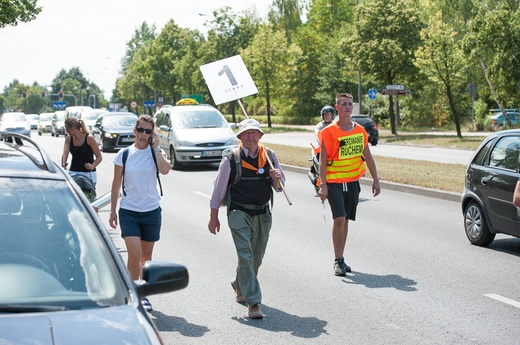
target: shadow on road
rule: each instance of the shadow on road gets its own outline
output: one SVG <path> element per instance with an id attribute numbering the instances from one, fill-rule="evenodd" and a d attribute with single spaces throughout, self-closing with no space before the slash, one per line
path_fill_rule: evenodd
<path id="1" fill-rule="evenodd" d="M 189 337 L 200 337 L 204 336 L 208 331 L 209 333 L 209 328 L 205 326 L 193 324 L 188 322 L 184 318 L 167 315 L 161 312 L 157 311 L 152 311 L 151 313 L 154 318 L 153 320 L 155 324 L 160 332 L 177 332 L 181 335 Z"/>
<path id="2" fill-rule="evenodd" d="M 353 272 L 349 274 L 342 281 L 348 284 L 356 284 L 363 285 L 368 288 L 394 288 L 398 290 L 410 292 L 416 291 L 418 290 L 414 287 L 417 283 L 412 279 L 402 277 L 398 275 L 393 274 L 387 275 L 377 275 L 359 272 Z"/>
<path id="3" fill-rule="evenodd" d="M 261 319 L 238 318 L 236 317 L 232 318 L 242 324 L 263 329 L 264 330 L 274 332 L 287 332 L 296 337 L 303 338 L 316 338 L 323 334 L 327 334 L 325 327 L 328 322 L 312 317 L 301 317 L 296 315 L 292 315 L 277 309 L 262 304 L 262 311 L 267 317 Z"/>

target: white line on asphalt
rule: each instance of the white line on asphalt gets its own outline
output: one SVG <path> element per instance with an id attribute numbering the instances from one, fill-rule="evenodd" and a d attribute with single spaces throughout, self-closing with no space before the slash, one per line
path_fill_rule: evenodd
<path id="1" fill-rule="evenodd" d="M 504 303 L 508 304 L 517 308 L 520 308 L 520 302 L 495 294 L 491 293 L 492 294 L 484 294 L 484 296 L 491 298 Z"/>
<path id="2" fill-rule="evenodd" d="M 211 196 L 204 193 L 195 191 L 194 193 L 198 195 L 202 196 L 208 199 L 211 199 Z"/>

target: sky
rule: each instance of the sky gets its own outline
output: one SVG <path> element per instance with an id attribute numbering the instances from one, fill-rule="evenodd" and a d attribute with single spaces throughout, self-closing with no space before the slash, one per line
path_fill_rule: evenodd
<path id="1" fill-rule="evenodd" d="M 0 28 L 0 92 L 15 79 L 22 83 L 31 85 L 35 82 L 49 86 L 56 75 L 63 69 L 68 70 L 73 67 L 79 67 L 85 77 L 99 86 L 103 90 L 107 100 L 111 96 L 126 49 L 126 44 L 132 37 L 135 31 L 145 21 L 149 24 L 155 24 L 158 34 L 171 18 L 182 28 L 198 29 L 205 33 L 204 21 L 211 20 L 213 11 L 224 6 L 230 6 L 236 14 L 245 10 L 255 11 L 259 18 L 265 18 L 272 0 L 193 0 L 189 1 L 167 0 L 39 0 L 37 5 L 43 8 L 42 12 L 31 22 Z"/>

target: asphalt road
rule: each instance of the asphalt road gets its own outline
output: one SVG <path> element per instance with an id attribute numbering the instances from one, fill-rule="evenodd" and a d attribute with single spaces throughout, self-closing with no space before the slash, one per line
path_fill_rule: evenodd
<path id="1" fill-rule="evenodd" d="M 224 209 L 220 210 L 221 231 L 217 236 L 208 233 L 209 197 L 216 172 L 216 164 L 171 172 L 161 178 L 164 191 L 162 239 L 156 244 L 154 259 L 180 261 L 188 267 L 190 274 L 190 285 L 182 291 L 149 297 L 155 309 L 151 314 L 166 344 L 506 344 L 517 344 L 520 337 L 520 286 L 514 282 L 520 274 L 520 239 L 499 235 L 489 248 L 482 248 L 471 245 L 464 235 L 462 213 L 458 202 L 387 190 L 375 198 L 363 187 L 356 221 L 351 224 L 345 259 L 354 271 L 345 278 L 335 277 L 332 268 L 333 256 L 330 232 L 331 222 L 330 209 L 325 205 L 325 213 L 305 174 L 287 171 L 287 191 L 293 203 L 290 207 L 281 193 L 275 196 L 272 228 L 269 245 L 259 276 L 263 292 L 264 320 L 248 320 L 246 307 L 234 302 L 230 281 L 235 269 L 236 256 L 227 224 Z M 110 191 L 114 153 L 105 153 L 99 169 L 98 195 Z M 63 138 L 44 137 L 37 138 L 56 160 L 61 156 Z M 122 257 L 126 255 L 118 230 L 108 230 Z M 108 229 L 108 209 L 102 209 L 99 214 Z"/>

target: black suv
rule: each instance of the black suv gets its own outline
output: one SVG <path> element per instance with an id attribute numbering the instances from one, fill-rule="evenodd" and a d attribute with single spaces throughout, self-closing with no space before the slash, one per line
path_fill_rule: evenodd
<path id="1" fill-rule="evenodd" d="M 377 145 L 379 139 L 379 135 L 378 126 L 375 122 L 370 116 L 361 114 L 352 114 L 350 117 L 351 121 L 355 122 L 363 126 L 369 137 L 368 142 L 373 146 Z M 340 115 L 336 115 L 333 121 L 337 121 Z"/>
<path id="2" fill-rule="evenodd" d="M 466 170 L 465 183 L 462 199 L 462 209 L 464 217 L 464 226 L 466 234 L 471 243 L 481 246 L 489 245 L 494 239 L 497 232 L 520 237 L 520 220 L 518 216 L 516 207 L 512 204 L 515 186 L 520 176 L 518 168 L 520 148 L 520 130 L 516 129 L 497 132 L 490 135 L 482 142 L 472 158 Z"/>
<path id="3" fill-rule="evenodd" d="M 0 324 L 4 324 L 1 337 L 6 343 L 19 343 L 22 339 L 27 343 L 93 344 L 102 339 L 104 343 L 151 344 L 161 344 L 157 329 L 139 301 L 145 296 L 182 289 L 188 284 L 188 272 L 184 266 L 171 262 L 148 261 L 143 268 L 143 281 L 136 282 L 132 281 L 121 258 L 99 218 L 80 189 L 66 172 L 61 169 L 36 143 L 29 138 L 18 134 L 7 134 L 0 144 L 0 273 L 2 279 L 0 299 Z"/>

